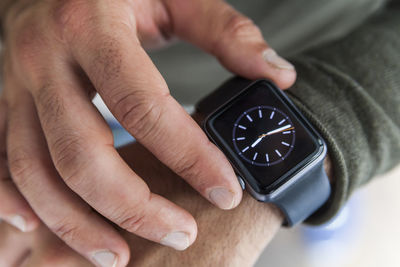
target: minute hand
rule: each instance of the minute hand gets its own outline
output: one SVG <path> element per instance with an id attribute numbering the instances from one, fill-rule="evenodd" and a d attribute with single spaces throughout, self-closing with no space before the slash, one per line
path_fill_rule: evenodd
<path id="1" fill-rule="evenodd" d="M 290 124 L 288 125 L 286 125 L 277 129 L 271 131 L 265 134 L 266 136 L 274 134 L 285 130 L 292 127 Z"/>

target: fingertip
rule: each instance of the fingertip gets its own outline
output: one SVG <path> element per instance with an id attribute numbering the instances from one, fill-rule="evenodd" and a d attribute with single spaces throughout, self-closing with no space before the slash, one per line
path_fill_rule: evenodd
<path id="1" fill-rule="evenodd" d="M 117 258 L 113 266 L 118 267 L 126 267 L 128 264 L 130 260 L 130 250 L 129 246 L 126 241 L 122 239 L 118 243 L 120 244 L 111 247 L 115 252 L 117 256 Z"/>
<path id="2" fill-rule="evenodd" d="M 259 46 L 251 46 L 240 49 L 239 52 L 233 53 L 232 50 L 229 54 L 229 49 L 226 50 L 224 56 L 219 58 L 222 64 L 228 69 L 234 73 L 249 79 L 254 80 L 264 78 L 268 79 L 275 83 L 280 89 L 287 89 L 293 85 L 297 76 L 295 68 L 291 63 L 280 56 L 271 48 L 265 48 L 267 45 Z"/>
<path id="3" fill-rule="evenodd" d="M 188 223 L 189 233 L 189 248 L 195 242 L 197 237 L 198 231 L 197 223 L 196 222 L 193 216 L 188 213 L 190 217 L 189 220 L 191 221 Z"/>
<path id="4" fill-rule="evenodd" d="M 242 190 L 240 190 L 240 186 L 238 185 L 232 185 L 233 189 L 229 189 L 224 187 L 215 187 L 208 190 L 208 195 L 210 200 L 214 205 L 223 210 L 230 210 L 236 207 L 240 204 L 242 197 Z"/>
<path id="5" fill-rule="evenodd" d="M 106 241 L 108 246 L 104 247 L 106 248 L 96 249 L 91 252 L 88 258 L 97 266 L 102 267 L 126 267 L 130 260 L 130 249 L 126 241 L 122 237 L 118 236 L 119 237 L 113 236 L 109 236 Z"/>
<path id="6" fill-rule="evenodd" d="M 197 225 L 193 217 L 192 218 L 192 223 L 186 224 L 185 230 L 183 231 L 174 231 L 167 234 L 160 240 L 160 244 L 167 246 L 179 251 L 183 251 L 193 245 L 197 237 Z"/>
<path id="7" fill-rule="evenodd" d="M 276 84 L 280 89 L 285 90 L 290 88 L 295 83 L 297 76 L 297 74 L 295 70 L 290 70 L 292 71 L 286 70 L 278 70 L 272 75 L 268 73 L 270 75 L 266 75 L 267 79 L 268 78 Z"/>
<path id="8" fill-rule="evenodd" d="M 16 215 L 12 215 L 5 218 L 4 219 L 6 222 L 13 226 L 20 231 L 26 233 L 31 232 L 37 229 L 40 224 L 40 222 L 38 218 L 34 215 L 26 215 L 14 214 Z"/>
<path id="9" fill-rule="evenodd" d="M 200 180 L 204 182 L 195 186 L 194 186 L 204 197 L 217 207 L 223 210 L 229 210 L 234 208 L 240 204 L 242 196 L 242 189 L 233 168 L 222 151 L 209 141 L 207 141 L 210 145 L 205 155 L 213 155 L 213 157 L 205 156 L 204 162 L 200 163 L 201 169 L 204 173 Z"/>
<path id="10" fill-rule="evenodd" d="M 243 195 L 243 191 L 240 185 L 237 186 L 238 190 L 234 191 L 236 192 L 235 195 L 235 202 L 232 208 L 233 209 L 237 207 L 241 203 Z"/>
<path id="11" fill-rule="evenodd" d="M 103 247 L 105 249 L 94 250 L 96 251 L 92 254 L 93 256 L 97 255 L 97 261 L 102 259 L 102 256 L 107 256 L 108 254 L 109 259 L 104 263 L 110 262 L 111 255 L 106 253 L 115 253 L 115 261 L 109 266 L 116 267 L 126 267 L 129 263 L 131 255 L 129 254 L 131 253 L 130 248 L 127 242 L 122 235 L 112 229 L 111 230 L 108 234 L 106 238 L 102 238 L 104 243 L 99 248 Z M 99 265 L 102 266 L 107 266 L 105 265 Z"/>
<path id="12" fill-rule="evenodd" d="M 27 223 L 26 232 L 32 232 L 38 229 L 41 224 L 41 223 L 40 219 L 36 216 L 35 216 L 31 218 L 29 218 Z"/>
<path id="13" fill-rule="evenodd" d="M 193 216 L 187 211 L 182 209 L 182 213 L 175 216 L 179 219 L 176 223 L 175 227 L 172 227 L 170 231 L 163 236 L 159 242 L 161 244 L 172 248 L 176 250 L 181 251 L 185 250 L 194 244 L 195 240 L 196 241 L 198 230 L 197 224 Z"/>

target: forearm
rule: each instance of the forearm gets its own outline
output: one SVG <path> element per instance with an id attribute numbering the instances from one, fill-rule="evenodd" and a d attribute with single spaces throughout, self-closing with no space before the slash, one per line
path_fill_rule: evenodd
<path id="1" fill-rule="evenodd" d="M 153 192 L 159 193 L 190 212 L 194 217 L 198 225 L 198 236 L 196 242 L 187 250 L 183 252 L 178 252 L 126 233 L 125 237 L 127 238 L 132 250 L 131 266 L 188 266 L 252 266 L 265 247 L 270 241 L 281 226 L 283 218 L 278 209 L 269 204 L 256 201 L 249 194 L 245 193 L 241 204 L 232 211 L 224 211 L 214 207 L 192 189 L 180 178 L 158 162 L 151 154 L 138 144 L 133 144 L 119 151 L 128 164 L 144 178 Z M 329 172 L 330 161 L 326 161 L 325 168 Z"/>
<path id="2" fill-rule="evenodd" d="M 251 266 L 282 224 L 283 219 L 279 211 L 271 205 L 258 202 L 252 198 L 248 194 L 244 194 L 243 200 L 239 207 L 231 211 L 224 211 L 214 207 L 205 200 L 178 177 L 168 169 L 155 160 L 151 154 L 138 144 L 134 144 L 121 150 L 121 154 L 128 164 L 144 178 L 153 192 L 161 194 L 190 212 L 194 217 L 198 225 L 198 236 L 196 241 L 190 248 L 183 252 L 179 252 L 133 236 L 128 234 L 125 235 L 132 249 L 132 255 L 131 266 Z"/>

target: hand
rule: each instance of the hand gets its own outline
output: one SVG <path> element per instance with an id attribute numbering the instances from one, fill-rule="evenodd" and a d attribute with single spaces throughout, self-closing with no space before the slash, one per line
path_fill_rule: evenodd
<path id="1" fill-rule="evenodd" d="M 10 226 L 3 222 L 0 222 L 0 267 L 8 267 L 12 266 L 27 267 L 89 267 L 93 265 L 84 258 L 70 248 L 43 225 L 42 225 L 35 230 L 29 233 L 23 233 Z"/>
<path id="2" fill-rule="evenodd" d="M 123 231 L 121 233 L 127 241 L 132 253 L 131 261 L 127 266 L 189 266 L 193 267 L 202 266 L 251 266 L 278 230 L 282 222 L 282 216 L 278 210 L 271 205 L 257 201 L 245 193 L 241 205 L 233 211 L 225 212 L 215 208 L 197 194 L 173 172 L 163 165 L 139 144 L 135 143 L 120 149 L 121 156 L 148 184 L 152 191 L 173 200 L 184 207 L 194 215 L 202 233 L 194 245 L 190 249 L 183 252 L 174 251 Z M 31 233 L 24 234 L 0 222 L 0 267 L 16 266 L 27 267 L 39 267 L 54 266 L 79 267 L 88 266 L 87 260 L 75 253 L 46 227 L 42 225 Z"/>
<path id="3" fill-rule="evenodd" d="M 45 224 L 69 245 L 98 266 L 105 252 L 122 267 L 129 260 L 129 250 L 122 237 L 91 208 L 121 227 L 144 238 L 183 250 L 195 241 L 197 231 L 196 223 L 190 214 L 166 199 L 152 193 L 144 181 L 125 164 L 113 147 L 111 131 L 91 103 L 91 98 L 97 91 L 122 125 L 157 157 L 195 188 L 203 196 L 221 208 L 228 209 L 237 206 L 241 198 L 241 190 L 231 166 L 223 155 L 207 138 L 198 126 L 170 95 L 164 80 L 149 58 L 144 49 L 163 45 L 173 36 L 186 40 L 215 55 L 226 68 L 248 78 L 268 77 L 284 89 L 294 82 L 295 74 L 294 68 L 267 46 L 256 26 L 222 1 L 208 0 L 157 0 L 149 1 L 71 0 L 67 1 L 45 0 L 18 0 L 12 4 L 5 19 L 4 91 L 5 101 L 2 108 L 7 110 L 7 136 L 0 141 L 0 150 L 8 155 L 0 164 L 3 179 L 1 185 L 0 203 L 9 203 L 0 207 L 0 217 L 27 231 L 34 229 L 39 224 L 35 212 Z M 15 193 L 14 182 L 22 195 Z M 6 171 L 7 163 L 10 168 L 10 174 Z M 0 132 L 4 134 L 4 124 Z"/>

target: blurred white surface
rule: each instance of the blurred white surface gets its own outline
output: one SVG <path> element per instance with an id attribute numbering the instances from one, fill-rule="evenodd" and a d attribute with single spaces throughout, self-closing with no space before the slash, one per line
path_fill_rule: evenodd
<path id="1" fill-rule="evenodd" d="M 345 232 L 350 238 L 343 238 L 343 231 L 324 241 L 310 242 L 304 239 L 307 231 L 302 226 L 294 229 L 282 229 L 266 249 L 257 262 L 255 267 L 275 266 L 284 267 L 329 267 L 333 266 L 348 267 L 390 267 L 400 266 L 400 166 L 386 175 L 376 178 L 369 184 L 356 192 L 350 201 L 357 204 L 351 203 L 350 208 L 346 211 L 358 214 L 346 214 L 352 218 L 347 223 L 351 224 L 350 231 Z"/>

